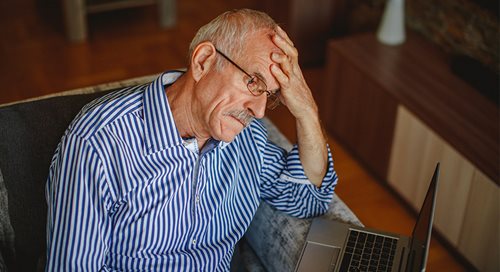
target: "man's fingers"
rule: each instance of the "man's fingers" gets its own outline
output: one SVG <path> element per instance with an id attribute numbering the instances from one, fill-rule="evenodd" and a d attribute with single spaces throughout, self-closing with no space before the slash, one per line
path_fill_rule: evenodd
<path id="1" fill-rule="evenodd" d="M 293 47 L 294 45 L 294 44 L 291 40 L 286 32 L 279 26 L 277 28 L 279 35 Z"/>
<path id="2" fill-rule="evenodd" d="M 286 55 L 274 52 L 273 54 L 272 52 L 271 58 L 273 61 L 280 64 L 283 71 L 287 76 L 290 76 L 292 73 L 292 66 L 291 62 L 288 57 Z"/>
<path id="3" fill-rule="evenodd" d="M 298 55 L 297 49 L 291 44 L 284 39 L 286 38 L 284 38 L 278 34 L 277 34 L 273 36 L 273 40 L 277 47 L 278 47 L 287 55 L 293 58 L 296 58 Z"/>
<path id="4" fill-rule="evenodd" d="M 279 83 L 282 90 L 287 88 L 289 84 L 288 85 L 289 78 L 279 66 L 278 64 L 272 64 L 271 67 L 271 71 L 273 75 L 277 80 Z"/>
<path id="5" fill-rule="evenodd" d="M 286 54 L 296 58 L 298 55 L 298 51 L 295 47 L 294 44 L 287 34 L 282 28 L 278 26 L 278 36 L 283 40 L 289 45 L 289 52 L 285 52 L 288 53 Z"/>

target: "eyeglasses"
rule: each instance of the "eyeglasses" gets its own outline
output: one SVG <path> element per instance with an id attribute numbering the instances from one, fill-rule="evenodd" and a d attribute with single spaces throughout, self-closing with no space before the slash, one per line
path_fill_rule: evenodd
<path id="1" fill-rule="evenodd" d="M 280 103 L 279 96 L 279 90 L 271 91 L 267 91 L 267 86 L 263 80 L 259 76 L 255 75 L 251 75 L 242 68 L 227 56 L 216 48 L 216 52 L 226 59 L 229 62 L 237 68 L 246 75 L 247 87 L 250 93 L 255 96 L 259 96 L 266 92 L 267 102 L 266 107 L 271 110 L 275 109 Z"/>

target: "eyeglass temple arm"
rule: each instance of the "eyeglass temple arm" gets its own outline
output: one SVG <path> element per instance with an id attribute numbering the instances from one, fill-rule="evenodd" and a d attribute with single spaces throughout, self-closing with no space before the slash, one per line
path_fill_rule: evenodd
<path id="1" fill-rule="evenodd" d="M 227 56 L 216 48 L 217 49 L 215 49 L 217 53 L 218 53 L 222 56 L 228 61 L 236 67 L 246 75 L 249 77 L 253 77 L 249 74 L 237 64 Z"/>

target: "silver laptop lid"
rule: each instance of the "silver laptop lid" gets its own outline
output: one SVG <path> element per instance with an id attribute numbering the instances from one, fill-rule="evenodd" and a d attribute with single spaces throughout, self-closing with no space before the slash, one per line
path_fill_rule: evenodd
<path id="1" fill-rule="evenodd" d="M 440 164 L 438 161 L 433 176 L 417 219 L 412 233 L 410 247 L 411 251 L 408 259 L 406 271 L 425 271 L 429 250 L 436 201 L 438 180 L 440 168 Z"/>

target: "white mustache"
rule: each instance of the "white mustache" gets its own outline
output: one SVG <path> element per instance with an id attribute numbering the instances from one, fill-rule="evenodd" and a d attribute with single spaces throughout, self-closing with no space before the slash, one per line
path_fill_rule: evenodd
<path id="1" fill-rule="evenodd" d="M 227 116 L 231 116 L 239 120 L 244 126 L 244 127 L 248 127 L 250 124 L 254 119 L 253 115 L 251 115 L 249 111 L 245 110 L 234 110 L 236 111 L 232 111 L 225 114 Z"/>

